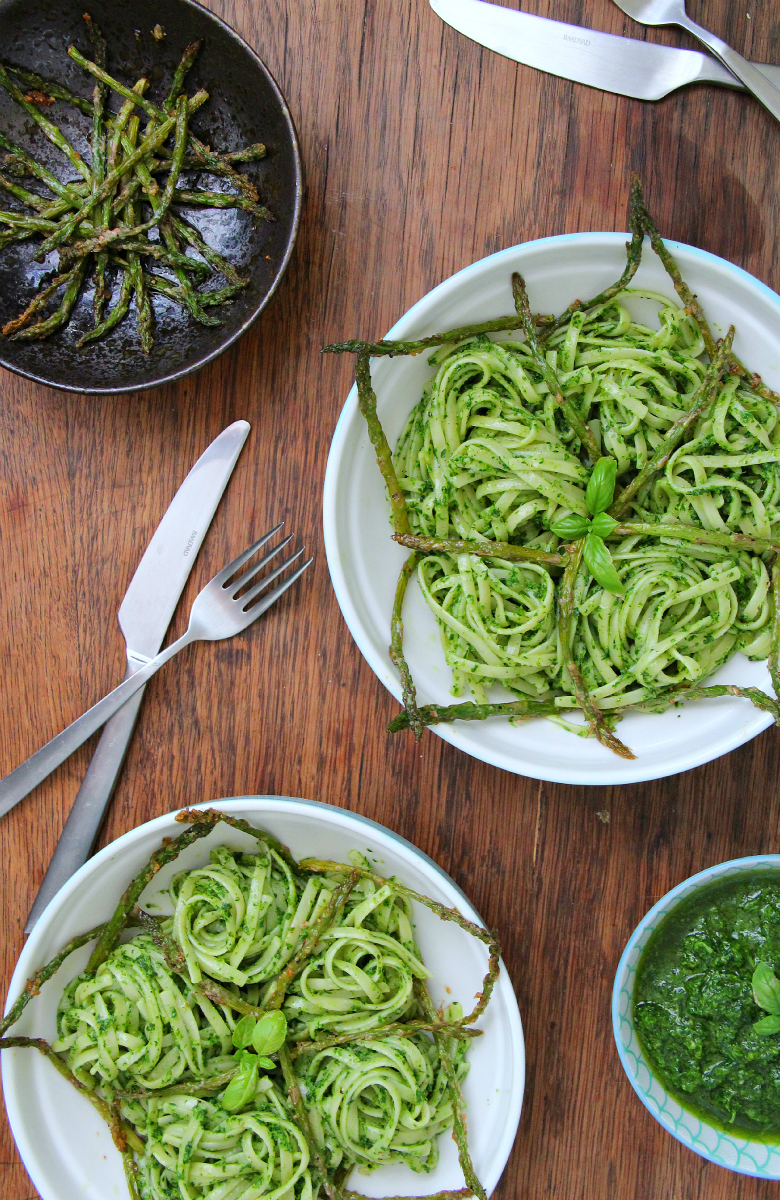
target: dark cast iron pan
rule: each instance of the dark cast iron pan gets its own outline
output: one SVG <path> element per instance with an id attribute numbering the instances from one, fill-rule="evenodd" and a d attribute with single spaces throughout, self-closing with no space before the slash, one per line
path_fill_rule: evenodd
<path id="1" fill-rule="evenodd" d="M 225 322 L 219 327 L 202 326 L 165 298 L 154 294 L 155 346 L 148 358 L 142 352 L 136 329 L 135 308 L 106 338 L 77 350 L 76 342 L 92 325 L 92 286 L 87 284 L 67 327 L 41 342 L 12 341 L 0 336 L 0 364 L 34 380 L 73 391 L 99 393 L 140 390 L 182 377 L 216 357 L 246 331 L 271 298 L 289 261 L 298 227 L 302 195 L 301 165 L 294 125 L 283 97 L 262 61 L 232 29 L 191 0 L 0 0 L 0 58 L 64 83 L 74 91 L 91 98 L 93 80 L 67 56 L 67 47 L 74 42 L 89 59 L 93 56 L 82 15 L 86 9 L 108 40 L 109 72 L 129 87 L 144 74 L 150 81 L 148 95 L 159 104 L 186 45 L 199 37 L 205 42 L 186 82 L 187 95 L 206 87 L 211 97 L 192 120 L 193 132 L 215 150 L 227 150 L 261 141 L 269 148 L 266 159 L 238 167 L 257 185 L 261 201 L 277 218 L 270 224 L 242 210 L 185 210 L 204 238 L 252 282 L 228 305 L 213 310 Z M 38 239 L 0 250 L 0 325 L 19 314 L 50 277 L 56 254 L 45 264 L 34 263 Z M 71 166 L 22 109 L 0 87 L 0 128 L 63 180 L 75 178 Z M 89 161 L 89 118 L 59 101 L 48 111 L 78 151 Z M 200 187 L 220 186 L 213 176 L 201 175 Z M 167 36 L 159 43 L 151 33 L 159 23 Z M 114 112 L 121 101 L 113 95 L 108 102 Z M 6 193 L 0 193 L 0 203 L 6 207 Z"/>

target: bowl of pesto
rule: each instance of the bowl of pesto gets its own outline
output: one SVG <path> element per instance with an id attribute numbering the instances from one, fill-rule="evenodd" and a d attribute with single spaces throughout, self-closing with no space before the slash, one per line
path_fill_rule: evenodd
<path id="1" fill-rule="evenodd" d="M 675 887 L 649 911 L 632 935 L 621 958 L 614 983 L 612 1006 L 613 1028 L 620 1059 L 634 1089 L 649 1111 L 673 1136 L 706 1159 L 737 1172 L 767 1179 L 780 1179 L 780 855 L 758 855 L 735 860 L 706 869 Z"/>

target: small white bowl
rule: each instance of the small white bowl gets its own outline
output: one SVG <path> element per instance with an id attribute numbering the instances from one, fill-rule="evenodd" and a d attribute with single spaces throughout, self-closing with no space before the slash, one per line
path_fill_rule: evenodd
<path id="1" fill-rule="evenodd" d="M 650 1112 L 669 1133 L 705 1159 L 739 1173 L 767 1179 L 780 1179 L 780 1145 L 774 1145 L 727 1133 L 707 1123 L 682 1107 L 653 1074 L 643 1054 L 636 1036 L 633 1019 L 633 992 L 639 958 L 651 935 L 666 915 L 682 900 L 705 885 L 724 878 L 759 869 L 780 869 L 780 855 L 757 855 L 722 863 L 702 871 L 678 885 L 657 902 L 635 929 L 620 960 L 613 987 L 612 1010 L 613 1031 L 621 1062 L 635 1091 Z"/>
<path id="2" fill-rule="evenodd" d="M 122 1165 L 107 1128 L 93 1108 L 32 1049 L 2 1051 L 3 1090 L 9 1122 L 24 1163 L 42 1200 L 105 1200 L 128 1197 Z M 465 896 L 444 871 L 409 842 L 372 821 L 327 804 L 283 797 L 242 797 L 203 804 L 243 818 L 275 835 L 299 858 L 313 856 L 344 861 L 351 848 L 368 854 L 380 874 L 397 876 L 402 883 L 483 924 Z M 495 1188 L 512 1148 L 519 1120 L 524 1087 L 525 1059 L 522 1026 L 512 986 L 504 965 L 488 1010 L 478 1026 L 485 1031 L 469 1049 L 470 1070 L 464 1085 L 471 1153 L 476 1171 L 489 1194 Z M 124 889 L 165 837 L 176 836 L 185 829 L 170 813 L 135 828 L 102 850 L 74 875 L 47 907 L 25 946 L 12 978 L 6 1010 L 21 992 L 27 979 L 54 957 L 66 941 L 108 919 Z M 442 921 L 423 906 L 415 905 L 416 933 L 424 960 L 433 973 L 430 985 L 435 1004 L 459 1000 L 469 1012 L 488 965 L 486 947 L 452 923 Z M 65 984 L 85 967 L 90 947 L 77 951 L 29 1005 L 11 1034 L 54 1038 L 56 1006 Z M 206 864 L 211 847 L 221 843 L 247 850 L 257 843 L 223 823 L 158 874 L 141 898 L 142 905 L 167 886 L 175 871 Z M 359 1190 L 371 1196 L 418 1195 L 421 1178 L 402 1166 L 391 1166 L 359 1179 Z M 463 1183 L 452 1138 L 441 1137 L 439 1165 L 425 1180 L 425 1191 L 459 1188 Z"/>
<path id="3" fill-rule="evenodd" d="M 532 720 L 513 727 L 505 718 L 431 726 L 434 733 L 478 759 L 525 776 L 564 783 L 612 785 L 664 777 L 695 767 L 737 747 L 771 725 L 771 716 L 736 698 L 719 698 L 659 714 L 630 714 L 619 724 L 619 737 L 637 754 L 634 762 L 620 758 L 594 740 L 578 737 L 546 720 Z M 392 541 L 387 492 L 352 388 L 333 436 L 324 485 L 323 518 L 328 567 L 341 612 L 362 654 L 383 684 L 400 700 L 401 682 L 388 654 L 392 605 L 398 574 L 409 552 Z M 592 297 L 619 278 L 624 265 L 627 233 L 584 233 L 548 238 L 506 249 L 477 262 L 444 281 L 409 310 L 386 336 L 392 339 L 418 337 L 513 313 L 510 274 L 518 270 L 525 278 L 534 311 L 559 313 L 575 299 Z M 698 296 L 716 335 L 736 324 L 735 352 L 773 388 L 780 387 L 780 296 L 738 267 L 698 248 L 667 242 L 685 278 Z M 436 623 L 414 580 L 407 592 L 404 609 L 405 653 L 422 703 L 452 704 L 450 670 L 445 661 Z M 391 447 L 395 445 L 410 412 L 435 370 L 423 355 L 373 361 L 372 370 L 378 413 Z M 768 668 L 739 654 L 712 676 L 712 681 L 771 690 Z M 675 297 L 672 283 L 647 242 L 634 284 Z"/>

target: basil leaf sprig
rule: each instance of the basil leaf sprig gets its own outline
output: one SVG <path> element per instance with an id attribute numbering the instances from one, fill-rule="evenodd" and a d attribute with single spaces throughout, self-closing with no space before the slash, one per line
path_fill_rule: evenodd
<path id="1" fill-rule="evenodd" d="M 752 985 L 753 997 L 756 1004 L 770 1014 L 753 1024 L 753 1031 L 760 1036 L 766 1036 L 780 1032 L 780 983 L 769 964 L 763 961 L 758 961 L 752 977 Z"/>
<path id="2" fill-rule="evenodd" d="M 593 515 L 590 519 L 574 512 L 552 524 L 551 529 L 556 535 L 568 541 L 584 538 L 583 558 L 588 569 L 596 581 L 607 591 L 620 594 L 623 589 L 609 551 L 604 540 L 617 526 L 618 522 L 606 512 L 613 499 L 616 481 L 617 465 L 615 458 L 607 456 L 599 459 L 593 468 L 587 485 L 585 499 L 588 510 Z"/>
<path id="3" fill-rule="evenodd" d="M 257 1056 L 253 1055 L 247 1050 L 240 1050 L 236 1056 L 240 1064 L 240 1068 L 236 1075 L 231 1079 L 222 1098 L 222 1106 L 226 1111 L 234 1113 L 239 1111 L 254 1098 L 259 1080 Z"/>
<path id="4" fill-rule="evenodd" d="M 255 1026 L 252 1037 L 252 1044 L 256 1052 L 261 1056 L 272 1054 L 279 1050 L 286 1040 L 287 1034 L 287 1021 L 285 1015 L 279 1010 L 274 1010 L 259 1018 Z"/>
<path id="5" fill-rule="evenodd" d="M 285 1015 L 279 1010 L 273 1010 L 256 1019 L 253 1015 L 244 1016 L 236 1025 L 232 1037 L 233 1045 L 238 1049 L 243 1049 L 251 1045 L 259 1055 L 267 1055 L 275 1053 L 283 1045 L 287 1035 L 287 1023 Z"/>
<path id="6" fill-rule="evenodd" d="M 259 1069 L 272 1070 L 276 1065 L 269 1055 L 278 1051 L 287 1038 L 287 1023 L 285 1015 L 279 1009 L 256 1018 L 251 1015 L 242 1018 L 235 1026 L 232 1037 L 233 1044 L 238 1051 L 236 1058 L 239 1064 L 239 1070 L 230 1081 L 222 1099 L 222 1107 L 233 1113 L 238 1112 L 253 1099 L 259 1082 Z M 256 1053 L 249 1049 L 250 1045 Z"/>

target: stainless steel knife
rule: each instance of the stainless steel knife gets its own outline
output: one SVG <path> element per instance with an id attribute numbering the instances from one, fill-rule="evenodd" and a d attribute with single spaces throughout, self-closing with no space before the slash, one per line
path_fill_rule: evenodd
<path id="1" fill-rule="evenodd" d="M 605 33 L 540 17 L 479 0 L 430 0 L 431 7 L 442 20 L 481 45 L 525 65 L 602 90 L 644 100 L 658 100 L 677 88 L 693 82 L 709 82 L 743 90 L 738 80 L 714 58 L 700 52 L 669 47 Z M 780 67 L 754 63 L 775 86 L 780 86 Z"/>
<path id="2" fill-rule="evenodd" d="M 196 557 L 251 426 L 245 421 L 237 421 L 224 430 L 211 444 L 186 476 L 157 528 L 130 583 L 119 610 L 118 619 L 127 647 L 127 678 L 157 654 Z M 121 768 L 143 696 L 143 688 L 106 725 L 27 920 L 24 932 L 29 933 L 54 895 L 88 857 Z"/>

